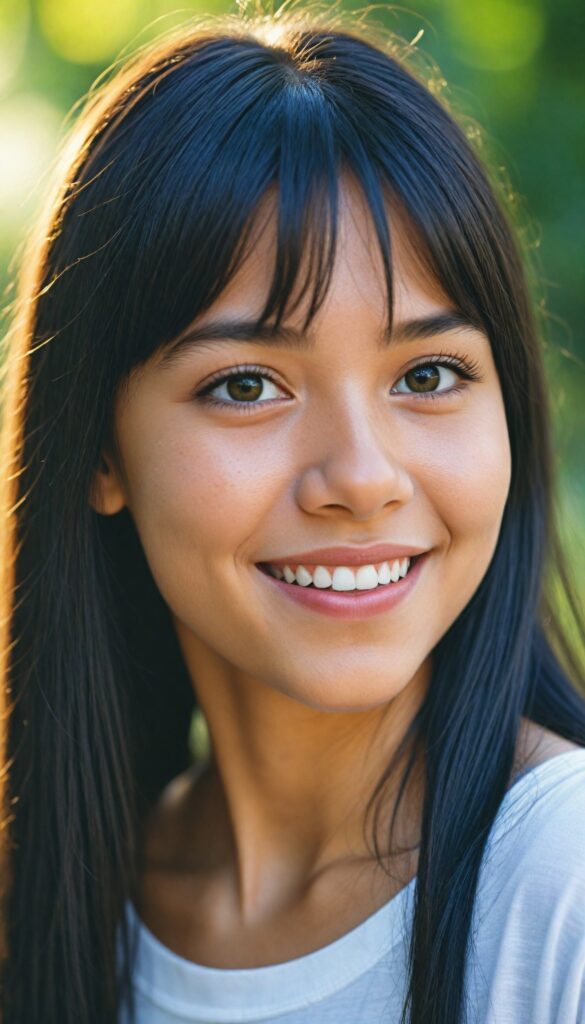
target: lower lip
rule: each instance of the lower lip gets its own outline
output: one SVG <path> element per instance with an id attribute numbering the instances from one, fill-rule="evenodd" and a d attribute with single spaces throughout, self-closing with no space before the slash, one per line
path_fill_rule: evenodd
<path id="1" fill-rule="evenodd" d="M 338 592 L 329 590 L 322 590 L 312 587 L 302 587 L 297 584 L 289 584 L 263 572 L 264 578 L 282 593 L 293 601 L 307 608 L 336 618 L 348 620 L 362 619 L 381 614 L 393 608 L 410 593 L 418 580 L 429 552 L 416 558 L 406 576 L 395 583 L 379 586 L 375 589 L 368 591 Z"/>

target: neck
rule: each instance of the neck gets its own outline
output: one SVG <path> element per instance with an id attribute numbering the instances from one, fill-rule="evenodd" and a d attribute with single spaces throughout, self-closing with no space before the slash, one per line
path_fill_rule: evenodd
<path id="1" fill-rule="evenodd" d="M 250 918 L 263 912 L 270 901 L 300 892 L 320 873 L 341 862 L 372 860 L 372 848 L 364 832 L 364 811 L 377 783 L 394 756 L 426 694 L 431 664 L 425 662 L 411 681 L 388 703 L 364 711 L 332 712 L 306 706 L 258 680 L 242 674 L 197 641 L 190 632 L 184 637 L 179 629 L 180 641 L 210 733 L 211 755 L 199 803 L 190 799 L 184 806 L 205 835 L 206 859 L 210 860 L 210 845 L 232 879 L 241 915 Z M 415 844 L 419 839 L 420 773 L 415 773 L 397 816 L 394 835 L 398 846 Z M 388 781 L 378 831 L 382 850 L 387 846 L 388 825 L 406 759 L 402 760 Z"/>

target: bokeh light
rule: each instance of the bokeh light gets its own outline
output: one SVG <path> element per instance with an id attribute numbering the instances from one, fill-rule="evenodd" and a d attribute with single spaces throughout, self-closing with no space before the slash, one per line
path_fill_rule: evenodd
<path id="1" fill-rule="evenodd" d="M 108 60 L 130 41 L 140 26 L 145 6 L 141 0 L 57 0 L 39 0 L 38 5 L 39 24 L 48 42 L 59 55 L 72 62 L 93 64 Z"/>
<path id="2" fill-rule="evenodd" d="M 444 9 L 446 21 L 451 33 L 459 60 L 472 66 L 491 71 L 508 71 L 521 67 L 531 60 L 544 39 L 545 27 L 544 13 L 537 0 L 447 0 Z"/>
<path id="3" fill-rule="evenodd" d="M 0 94 L 14 77 L 20 66 L 24 55 L 29 26 L 30 14 L 28 3 L 23 0 L 1 0 L 0 5 Z"/>
<path id="4" fill-rule="evenodd" d="M 0 106 L 0 219 L 5 229 L 17 225 L 27 217 L 35 203 L 46 172 L 54 161 L 62 118 L 61 112 L 48 100 L 34 94 L 20 94 Z"/>

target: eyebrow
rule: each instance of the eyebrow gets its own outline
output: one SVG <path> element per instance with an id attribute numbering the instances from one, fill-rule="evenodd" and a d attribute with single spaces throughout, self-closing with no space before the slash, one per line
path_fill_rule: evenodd
<path id="1" fill-rule="evenodd" d="M 168 369 L 194 348 L 216 341 L 239 341 L 309 352 L 315 346 L 314 338 L 307 332 L 302 332 L 290 327 L 281 326 L 277 329 L 270 325 L 259 325 L 252 319 L 219 318 L 190 328 L 176 340 L 169 344 L 158 364 L 159 369 Z M 485 335 L 484 329 L 469 317 L 458 311 L 446 310 L 429 316 L 403 321 L 395 325 L 393 331 L 385 330 L 381 337 L 381 347 L 432 337 L 456 330 L 472 330 Z"/>

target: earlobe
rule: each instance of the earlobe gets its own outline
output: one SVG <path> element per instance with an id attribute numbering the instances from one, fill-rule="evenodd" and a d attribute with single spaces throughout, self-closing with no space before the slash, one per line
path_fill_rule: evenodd
<path id="1" fill-rule="evenodd" d="M 92 508 L 102 515 L 114 515 L 126 506 L 126 497 L 117 471 L 110 457 L 104 454 L 100 458 L 99 465 L 94 474 L 89 501 Z"/>

